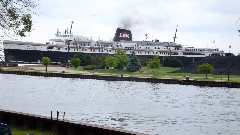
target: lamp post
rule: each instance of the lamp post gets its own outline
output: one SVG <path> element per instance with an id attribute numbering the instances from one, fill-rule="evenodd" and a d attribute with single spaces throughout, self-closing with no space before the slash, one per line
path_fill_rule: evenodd
<path id="1" fill-rule="evenodd" d="M 72 40 L 67 40 L 66 42 L 68 46 L 67 51 L 67 61 L 68 65 L 70 61 L 69 58 L 69 53 L 70 47 L 69 49 L 70 43 Z"/>
<path id="2" fill-rule="evenodd" d="M 232 63 L 229 63 L 228 72 L 228 81 L 230 81 L 230 68 L 232 67 Z M 231 62 L 230 58 L 231 59 L 230 51 L 231 47 L 231 44 L 229 47 L 229 57 L 228 55 L 229 59 L 229 62 Z"/>
<path id="3" fill-rule="evenodd" d="M 70 41 L 68 42 L 68 46 L 67 59 L 67 69 L 69 66 L 69 49 Z"/>
<path id="4" fill-rule="evenodd" d="M 230 67 L 228 69 L 228 80 L 229 82 L 229 77 Z M 228 57 L 230 57 L 229 55 Z"/>
<path id="5" fill-rule="evenodd" d="M 68 42 L 68 48 L 67 59 L 68 64 L 69 62 L 69 48 L 70 42 Z"/>

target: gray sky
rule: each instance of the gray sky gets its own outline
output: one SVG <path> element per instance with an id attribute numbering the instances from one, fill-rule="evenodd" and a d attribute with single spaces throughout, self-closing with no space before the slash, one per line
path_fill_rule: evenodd
<path id="1" fill-rule="evenodd" d="M 217 47 L 226 52 L 229 52 L 229 45 L 231 45 L 231 49 L 230 51 L 236 54 L 240 52 L 240 36 L 236 29 L 240 29 L 240 21 L 236 23 L 240 17 L 240 0 L 77 0 L 40 0 L 38 9 L 36 9 L 39 15 L 33 17 L 34 21 L 34 30 L 25 38 L 17 38 L 20 40 L 44 43 L 54 36 L 58 28 L 60 32 L 70 28 L 70 22 L 74 20 L 73 29 L 73 34 L 91 37 L 92 36 L 94 40 L 98 40 L 99 37 L 105 40 L 109 40 L 113 38 L 117 27 L 121 26 L 122 27 L 127 26 L 132 32 L 134 40 L 145 40 L 145 33 L 148 33 L 148 40 L 157 39 L 163 42 L 172 41 L 177 24 L 179 26 L 178 30 L 176 42 L 180 44 L 196 47 Z"/>

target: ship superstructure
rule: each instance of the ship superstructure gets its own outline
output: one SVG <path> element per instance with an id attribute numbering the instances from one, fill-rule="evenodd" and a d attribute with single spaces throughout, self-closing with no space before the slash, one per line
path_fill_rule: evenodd
<path id="1" fill-rule="evenodd" d="M 226 54 L 217 48 L 202 48 L 186 47 L 182 45 L 175 42 L 176 38 L 176 32 L 175 34 L 173 42 L 159 42 L 159 40 L 149 41 L 144 40 L 142 41 L 132 41 L 132 34 L 130 30 L 122 29 L 118 27 L 112 41 L 94 40 L 92 38 L 74 35 L 72 34 L 70 28 L 70 33 L 66 32 L 62 35 L 58 30 L 55 37 L 49 40 L 46 44 L 27 42 L 16 41 L 12 41 L 4 40 L 3 44 L 5 57 L 7 61 L 20 62 L 24 62 L 28 63 L 31 62 L 40 63 L 43 56 L 49 57 L 53 62 L 60 63 L 68 62 L 75 54 L 82 53 L 95 55 L 98 54 L 107 54 L 111 55 L 115 53 L 117 49 L 122 49 L 127 53 L 125 54 L 130 54 L 134 51 L 137 56 L 148 57 L 153 55 L 157 55 L 161 57 L 171 56 L 180 57 L 190 57 L 194 58 L 198 57 L 217 56 L 223 56 Z"/>

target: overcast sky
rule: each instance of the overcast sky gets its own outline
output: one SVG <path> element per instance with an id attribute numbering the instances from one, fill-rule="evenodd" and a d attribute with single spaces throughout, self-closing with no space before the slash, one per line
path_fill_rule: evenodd
<path id="1" fill-rule="evenodd" d="M 217 47 L 226 52 L 229 52 L 229 46 L 231 45 L 230 51 L 236 54 L 240 52 L 240 37 L 237 29 L 240 29 L 240 19 L 238 23 L 240 16 L 240 0 L 39 0 L 39 5 L 37 11 L 39 16 L 33 16 L 34 24 L 34 30 L 25 38 L 18 38 L 18 40 L 37 42 L 44 43 L 54 36 L 58 28 L 61 33 L 68 28 L 69 30 L 72 21 L 74 21 L 73 28 L 73 34 L 91 37 L 96 40 L 100 38 L 106 40 L 111 40 L 115 33 L 117 27 L 126 27 L 132 31 L 134 41 L 135 40 L 144 40 L 147 32 L 149 40 L 158 39 L 163 42 L 172 41 L 177 24 L 178 26 L 178 30 L 176 42 L 179 44 L 197 47 Z"/>

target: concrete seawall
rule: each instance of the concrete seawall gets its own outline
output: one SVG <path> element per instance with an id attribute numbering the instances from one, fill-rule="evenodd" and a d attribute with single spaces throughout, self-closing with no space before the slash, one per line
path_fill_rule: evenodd
<path id="1" fill-rule="evenodd" d="M 224 82 L 206 81 L 187 80 L 168 79 L 153 78 L 139 77 L 129 77 L 121 76 L 103 75 L 94 75 L 78 74 L 74 74 L 56 73 L 52 73 L 34 72 L 14 71 L 8 71 L 0 70 L 0 73 L 7 74 L 27 75 L 34 76 L 54 77 L 71 78 L 91 79 L 103 80 L 114 81 L 130 81 L 141 82 L 160 83 L 171 84 L 190 85 L 200 86 L 217 87 L 221 87 L 236 88 L 240 88 L 240 83 L 232 82 Z"/>
<path id="2" fill-rule="evenodd" d="M 133 132 L 117 129 L 95 125 L 80 123 L 73 123 L 69 121 L 65 120 L 59 120 L 41 116 L 23 113 L 9 111 L 0 109 L 0 122 L 3 123 L 7 124 L 11 126 L 18 126 L 24 128 L 52 131 L 58 135 L 81 135 L 79 134 L 88 135 L 145 135 L 145 134 Z"/>

